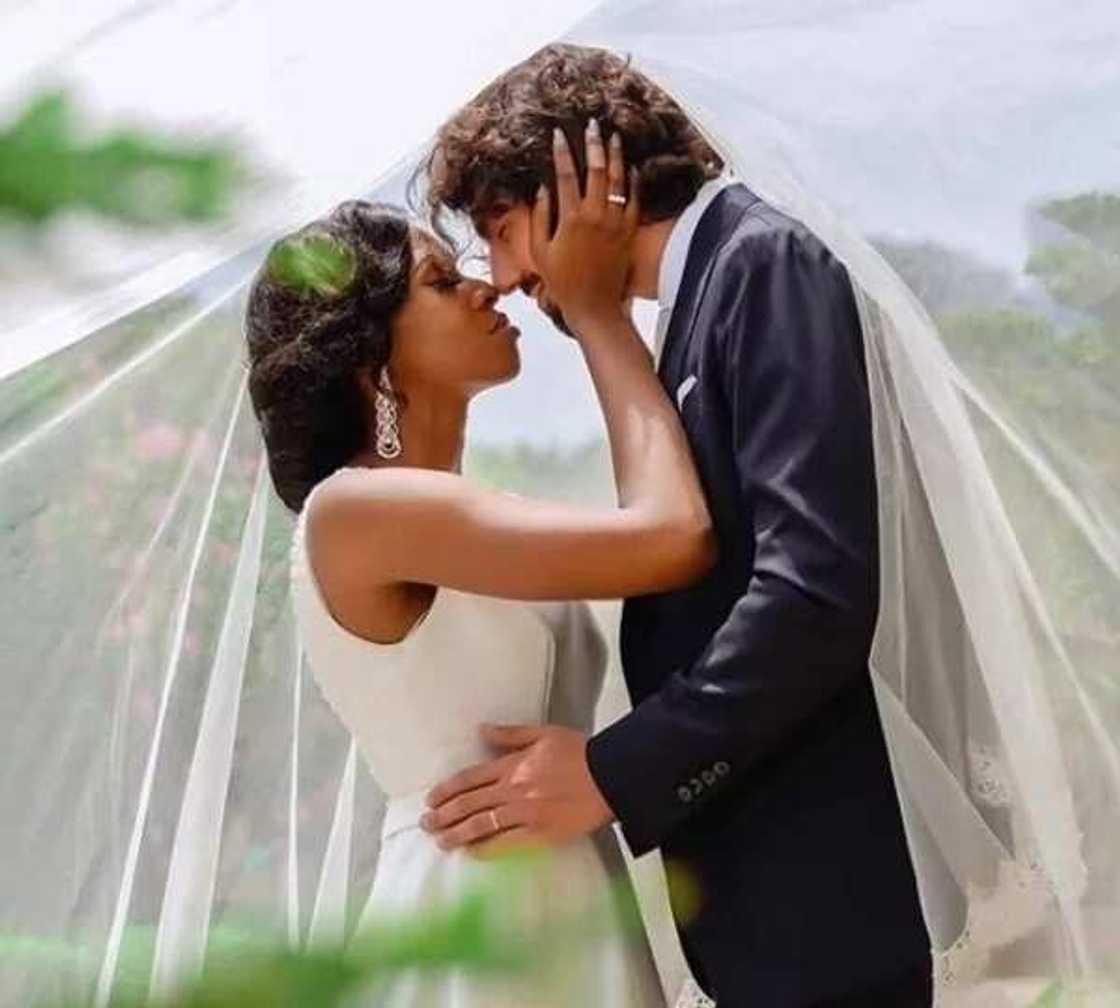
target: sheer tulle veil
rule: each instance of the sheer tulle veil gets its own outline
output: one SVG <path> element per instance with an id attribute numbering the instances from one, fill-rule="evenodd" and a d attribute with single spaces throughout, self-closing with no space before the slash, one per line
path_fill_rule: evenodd
<path id="1" fill-rule="evenodd" d="M 1032 445 L 1020 429 L 1038 418 L 1020 416 L 985 392 L 960 369 L 922 304 L 870 243 L 805 191 L 744 119 L 715 115 L 706 102 L 721 88 L 716 78 L 653 62 L 644 68 L 676 97 L 747 187 L 811 228 L 846 263 L 856 290 L 865 342 L 879 490 L 882 608 L 873 646 L 872 674 L 934 951 L 939 1005 L 1007 1006 L 1031 1001 L 1029 978 L 1050 977 L 1052 996 L 1112 1005 L 1117 995 L 1116 935 L 1120 932 L 1120 850 L 1107 839 L 1120 829 L 1120 643 L 1120 545 L 1116 485 L 1102 490 L 1101 456 L 1095 460 L 1075 430 L 1051 430 L 1049 444 Z M 1084 646 L 1085 616 L 1094 596 L 1108 601 L 1095 648 Z M 1055 364 L 1049 376 L 1059 395 L 1078 396 L 1082 377 Z M 1058 568 L 1077 563 L 1081 592 L 1071 600 Z M 1116 387 L 1103 391 L 1115 420 Z"/>
<path id="2" fill-rule="evenodd" d="M 936 958 L 938 996 L 944 1008 L 1117 1003 L 1120 971 L 1120 234 L 1116 48 L 1120 35 L 1111 0 L 1083 4 L 1075 32 L 1058 0 L 961 6 L 956 21 L 925 1 L 815 0 L 797 12 L 722 0 L 607 3 L 569 33 L 573 41 L 625 51 L 679 100 L 748 187 L 811 227 L 847 265 L 858 295 L 866 349 L 879 485 L 882 602 L 871 667 Z M 291 206 L 247 230 L 235 256 L 196 249 L 207 265 L 156 287 L 98 298 L 96 314 L 72 311 L 51 355 L 0 355 L 0 925 L 0 1001 L 16 1004 L 74 991 L 101 1005 L 114 989 L 165 988 L 247 920 L 299 945 L 345 933 L 363 907 L 377 855 L 381 797 L 309 677 L 287 597 L 291 519 L 272 492 L 247 394 L 240 324 L 244 292 L 271 235 L 291 224 Z M 1012 102 L 992 82 L 1012 78 L 1016 58 L 1032 69 Z M 341 150 L 339 199 L 353 194 L 354 165 Z M 1027 216 L 1027 234 L 1001 229 L 1013 206 Z M 924 16 L 938 63 L 911 29 Z"/>

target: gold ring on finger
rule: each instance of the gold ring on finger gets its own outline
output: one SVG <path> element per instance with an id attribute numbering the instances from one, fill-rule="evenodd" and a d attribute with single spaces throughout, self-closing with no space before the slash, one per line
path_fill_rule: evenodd
<path id="1" fill-rule="evenodd" d="M 492 833 L 496 833 L 501 832 L 502 828 L 498 815 L 497 810 L 492 807 L 489 812 Z"/>
<path id="2" fill-rule="evenodd" d="M 612 203 L 621 206 L 625 206 L 627 203 L 627 197 L 621 194 L 616 193 L 612 193 L 607 195 L 607 200 Z"/>

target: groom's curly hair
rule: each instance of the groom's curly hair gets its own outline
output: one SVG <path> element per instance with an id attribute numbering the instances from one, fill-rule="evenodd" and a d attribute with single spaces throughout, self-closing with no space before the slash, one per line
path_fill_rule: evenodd
<path id="1" fill-rule="evenodd" d="M 555 126 L 564 130 L 581 171 L 584 157 L 583 134 L 588 119 L 597 118 L 605 138 L 620 132 L 627 165 L 638 169 L 642 224 L 676 217 L 692 200 L 703 183 L 721 173 L 723 162 L 673 99 L 647 77 L 631 67 L 629 60 L 609 51 L 557 43 L 545 47 L 495 80 L 440 129 L 434 147 L 418 175 L 427 175 L 427 211 L 434 229 L 447 239 L 447 212 L 469 215 L 477 229 L 498 206 L 532 203 L 540 184 L 553 184 L 552 133 Z"/>

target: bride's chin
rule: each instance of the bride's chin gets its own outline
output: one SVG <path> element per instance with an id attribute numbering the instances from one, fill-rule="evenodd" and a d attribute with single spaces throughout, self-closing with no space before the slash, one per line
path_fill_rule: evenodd
<path id="1" fill-rule="evenodd" d="M 495 368 L 488 373 L 477 377 L 469 386 L 473 390 L 472 394 L 477 394 L 510 383 L 519 376 L 521 369 L 520 357 L 515 352 L 510 360 Z"/>
<path id="2" fill-rule="evenodd" d="M 505 371 L 499 380 L 497 384 L 505 384 L 517 378 L 521 370 L 521 361 L 519 353 L 514 349 Z"/>

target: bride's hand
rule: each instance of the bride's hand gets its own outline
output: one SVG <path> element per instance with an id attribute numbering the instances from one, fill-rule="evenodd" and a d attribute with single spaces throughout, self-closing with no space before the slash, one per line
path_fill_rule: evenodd
<path id="1" fill-rule="evenodd" d="M 558 209 L 556 233 L 549 237 L 551 198 L 546 186 L 539 190 L 532 214 L 531 240 L 533 257 L 544 283 L 548 298 L 561 314 L 567 327 L 578 336 L 596 323 L 621 317 L 638 218 L 637 187 L 631 172 L 631 184 L 627 188 L 623 154 L 619 135 L 615 132 L 605 152 L 597 120 L 591 119 L 586 134 L 588 171 L 585 192 L 581 197 L 574 161 L 562 130 L 554 131 L 554 155 Z"/>

